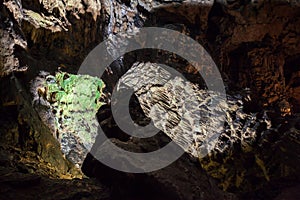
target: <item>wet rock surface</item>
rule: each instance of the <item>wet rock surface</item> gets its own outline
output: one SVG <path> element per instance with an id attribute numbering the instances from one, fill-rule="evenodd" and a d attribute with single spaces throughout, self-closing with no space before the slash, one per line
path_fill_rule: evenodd
<path id="1" fill-rule="evenodd" d="M 300 51 L 299 32 L 299 2 L 286 0 L 274 1 L 184 1 L 111 1 L 107 0 L 87 1 L 44 0 L 40 1 L 14 0 L 2 0 L 0 4 L 0 74 L 1 78 L 0 117 L 1 149 L 0 170 L 1 198 L 12 199 L 119 199 L 122 195 L 129 199 L 223 199 L 297 199 L 299 184 L 299 114 L 300 105 L 299 72 Z M 190 36 L 203 45 L 212 56 L 220 70 L 229 92 L 249 88 L 251 100 L 247 106 L 247 113 L 253 112 L 258 113 L 263 109 L 267 110 L 273 125 L 272 129 L 262 128 L 250 151 L 241 151 L 238 146 L 228 154 L 215 154 L 202 159 L 199 163 L 186 154 L 177 161 L 165 169 L 147 174 L 128 174 L 115 171 L 88 157 L 83 168 L 85 174 L 92 177 L 97 177 L 100 183 L 93 179 L 71 180 L 62 180 L 68 178 L 82 177 L 82 173 L 63 157 L 59 145 L 32 107 L 29 92 L 29 82 L 42 70 L 52 73 L 59 70 L 76 73 L 81 63 L 90 50 L 106 38 L 110 41 L 109 49 L 112 54 L 115 41 L 111 39 L 113 35 L 125 30 L 132 32 L 125 37 L 132 37 L 142 26 L 158 26 L 177 30 Z M 122 133 L 110 119 L 111 113 L 100 110 L 98 117 L 106 133 L 116 145 L 128 150 L 140 152 L 148 151 L 163 146 L 168 138 L 162 143 L 163 135 L 144 141 L 135 140 Z M 118 79 L 137 61 L 143 61 L 147 55 L 142 52 L 130 54 L 113 63 L 102 79 L 112 88 Z M 198 71 L 183 61 L 178 61 L 169 54 L 162 53 L 162 60 L 167 63 L 170 58 L 175 62 L 174 68 L 187 75 L 195 82 L 203 83 L 192 75 Z M 137 122 L 145 118 L 140 108 L 134 114 Z M 103 183 L 113 189 L 111 194 Z M 133 109 L 138 105 L 136 100 Z M 141 193 L 137 192 L 137 188 L 141 189 Z"/>

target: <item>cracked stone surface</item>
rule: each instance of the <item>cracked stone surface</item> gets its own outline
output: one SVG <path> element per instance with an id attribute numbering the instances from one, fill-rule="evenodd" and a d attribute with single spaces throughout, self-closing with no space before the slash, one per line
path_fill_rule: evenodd
<path id="1" fill-rule="evenodd" d="M 245 113 L 260 113 L 263 109 L 268 112 L 272 125 L 277 125 L 271 129 L 259 129 L 255 148 L 242 153 L 238 149 L 231 152 L 229 157 L 221 154 L 215 154 L 200 161 L 200 165 L 193 163 L 187 155 L 165 171 L 140 177 L 130 174 L 119 174 L 100 165 L 87 164 L 85 173 L 96 177 L 109 185 L 113 185 L 113 192 L 116 198 L 124 193 L 131 196 L 134 186 L 140 185 L 151 188 L 157 185 L 165 190 L 165 197 L 184 198 L 193 192 L 195 200 L 202 197 L 215 198 L 224 195 L 228 198 L 255 199 L 279 199 L 296 197 L 299 184 L 299 173 L 296 169 L 299 163 L 299 148 L 300 74 L 300 44 L 298 35 L 300 31 L 300 2 L 295 0 L 259 1 L 222 0 L 188 1 L 109 0 L 0 0 L 0 78 L 1 92 L 0 102 L 1 150 L 8 152 L 1 156 L 1 186 L 4 196 L 14 198 L 11 194 L 26 190 L 30 191 L 29 199 L 37 193 L 42 193 L 39 197 L 48 197 L 50 191 L 40 191 L 34 187 L 56 188 L 60 192 L 66 186 L 72 188 L 71 195 L 60 193 L 62 198 L 79 198 L 104 199 L 114 197 L 106 191 L 106 186 L 88 181 L 92 189 L 88 191 L 77 188 L 87 180 L 66 182 L 60 180 L 51 181 L 40 176 L 52 176 L 58 178 L 71 178 L 84 176 L 63 157 L 56 140 L 52 137 L 51 132 L 42 122 L 35 110 L 31 106 L 31 99 L 29 95 L 30 83 L 42 70 L 53 74 L 59 70 L 75 74 L 86 56 L 94 47 L 105 39 L 109 41 L 108 50 L 112 55 L 117 42 L 112 37 L 120 33 L 130 37 L 135 34 L 144 26 L 157 26 L 177 30 L 188 35 L 202 44 L 212 56 L 221 73 L 228 91 L 233 93 L 245 89 L 250 92 L 250 101 L 245 103 Z M 202 83 L 194 67 L 177 57 L 165 52 L 146 53 L 142 52 L 134 52 L 114 62 L 102 77 L 108 88 L 107 94 L 115 85 L 117 80 L 130 69 L 135 62 L 144 62 L 147 57 L 167 63 L 202 87 Z M 141 151 L 154 148 L 152 143 L 143 143 L 146 147 L 135 147 L 137 141 L 122 135 L 110 117 L 111 113 L 100 110 L 98 116 L 99 120 L 117 145 Z M 125 182 L 114 182 L 98 172 L 99 168 L 112 177 L 124 178 Z M 141 109 L 134 111 L 137 121 L 147 119 Z M 204 180 L 199 187 L 205 190 L 212 190 L 207 193 L 199 193 L 197 182 L 199 178 Z M 98 198 L 90 194 L 94 192 L 103 192 L 104 196 Z M 26 161 L 26 155 L 32 157 L 31 151 L 35 155 L 33 160 Z M 33 188 L 22 189 L 25 184 L 32 184 Z M 235 194 L 223 193 L 221 189 L 229 191 Z M 4 169 L 8 163 L 13 163 L 8 169 Z M 140 105 L 136 99 L 134 105 Z M 172 172 L 179 175 L 173 177 Z M 14 156 L 21 159 L 14 160 Z M 39 161 L 44 164 L 38 166 Z M 12 172 L 17 175 L 11 177 Z M 190 173 L 195 170 L 196 174 Z"/>

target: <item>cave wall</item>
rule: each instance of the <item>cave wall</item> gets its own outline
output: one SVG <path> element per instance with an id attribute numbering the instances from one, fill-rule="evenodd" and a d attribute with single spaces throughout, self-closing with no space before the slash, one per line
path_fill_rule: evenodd
<path id="1" fill-rule="evenodd" d="M 299 4 L 283 0 L 279 1 L 222 1 L 178 2 L 174 3 L 170 2 L 160 3 L 156 1 L 117 1 L 111 2 L 106 0 L 98 1 L 10 1 L 1 1 L 1 50 L 0 75 L 5 76 L 18 71 L 26 71 L 33 74 L 40 70 L 44 70 L 52 72 L 58 69 L 75 73 L 83 60 L 90 50 L 110 35 L 119 33 L 123 31 L 136 31 L 144 25 L 149 26 L 160 26 L 171 23 L 184 24 L 185 28 L 193 38 L 200 42 L 209 52 L 213 57 L 222 73 L 223 78 L 230 88 L 250 88 L 252 92 L 252 98 L 261 107 L 273 106 L 285 114 L 299 111 L 299 97 L 299 46 Z"/>
<path id="2" fill-rule="evenodd" d="M 182 5 L 175 8 L 172 6 L 165 6 L 159 9 L 155 9 L 150 18 L 150 25 L 159 26 L 172 23 L 183 24 L 186 28 L 185 34 L 187 34 L 204 46 L 212 56 L 220 70 L 224 80 L 230 90 L 250 88 L 252 101 L 256 103 L 254 109 L 268 108 L 272 107 L 279 111 L 284 115 L 299 111 L 299 83 L 297 84 L 299 69 L 299 13 L 300 9 L 299 4 L 294 4 L 287 1 L 258 1 L 258 3 L 250 1 L 217 1 L 212 4 L 202 5 L 198 4 L 199 8 L 193 4 Z M 187 65 L 185 71 L 189 70 Z"/>
<path id="3" fill-rule="evenodd" d="M 272 105 L 278 107 L 283 112 L 289 112 L 289 109 L 298 110 L 299 99 L 295 100 L 299 97 L 297 86 L 291 87 L 291 70 L 295 75 L 299 69 L 299 63 L 294 62 L 291 64 L 290 58 L 294 59 L 299 58 L 299 23 L 299 5 L 293 5 L 287 1 L 257 1 L 260 3 L 255 4 L 247 3 L 224 6 L 218 5 L 210 14 L 210 26 L 208 29 L 208 37 L 210 41 L 220 51 L 212 51 L 218 54 L 216 59 L 220 66 L 221 70 L 227 74 L 229 79 L 234 86 L 248 87 L 252 90 L 253 98 L 258 101 L 260 106 L 267 106 Z M 219 14 L 214 16 L 214 12 Z M 294 102 L 289 101 L 292 98 Z"/>
<path id="4" fill-rule="evenodd" d="M 7 75 L 14 71 L 28 70 L 29 74 L 33 74 L 41 70 L 53 72 L 59 68 L 71 72 L 76 73 L 79 66 L 89 51 L 95 47 L 103 38 L 101 33 L 103 25 L 100 18 L 101 4 L 97 1 L 84 2 L 78 1 L 71 2 L 47 1 L 24 1 L 17 3 L 19 1 L 4 1 L 1 5 L 1 9 L 3 26 L 2 30 L 5 37 L 9 38 L 8 40 L 3 38 L 3 45 L 2 47 L 5 52 L 3 57 L 4 61 L 1 66 L 1 76 Z M 4 24 L 7 20 L 8 25 Z"/>
<path id="5" fill-rule="evenodd" d="M 287 0 L 275 1 L 259 1 L 255 4 L 250 1 L 200 1 L 196 3 L 176 1 L 165 2 L 157 1 L 128 1 L 124 0 L 116 1 L 103 0 L 99 1 L 85 0 L 75 0 L 71 1 L 61 0 L 22 0 L 1 0 L 0 5 L 0 36 L 0 53 L 1 99 L 1 126 L 6 127 L 5 113 L 13 109 L 12 127 L 2 128 L 3 141 L 12 141 L 11 145 L 19 145 L 23 149 L 36 152 L 46 160 L 54 165 L 62 166 L 61 171 L 68 171 L 70 167 L 61 154 L 57 143 L 46 129 L 35 124 L 41 120 L 32 117 L 36 114 L 30 107 L 30 97 L 21 96 L 18 88 L 11 89 L 7 86 L 12 77 L 18 79 L 25 93 L 28 89 L 29 81 L 41 70 L 52 72 L 59 70 L 76 73 L 81 63 L 90 50 L 110 35 L 126 30 L 138 31 L 141 26 L 161 26 L 174 23 L 183 25 L 183 31 L 202 44 L 213 57 L 229 89 L 238 90 L 245 88 L 250 88 L 253 105 L 251 107 L 252 111 L 263 107 L 275 109 L 285 115 L 300 111 L 300 47 L 299 36 L 300 28 L 300 5 Z M 180 70 L 190 74 L 195 73 L 195 69 L 188 64 Z M 271 149 L 279 149 L 278 144 L 274 145 Z M 9 94 L 11 98 L 3 98 Z M 285 156 L 281 151 L 278 155 Z M 125 9 L 126 15 L 121 14 Z"/>

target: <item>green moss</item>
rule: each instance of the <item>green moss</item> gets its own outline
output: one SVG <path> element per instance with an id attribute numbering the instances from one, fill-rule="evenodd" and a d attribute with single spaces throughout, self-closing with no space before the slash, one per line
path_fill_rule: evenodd
<path id="1" fill-rule="evenodd" d="M 87 75 L 77 75 L 60 72 L 53 76 L 50 75 L 46 77 L 46 92 L 45 96 L 50 105 L 55 118 L 55 124 L 59 141 L 60 141 L 63 153 L 68 157 L 71 151 L 77 153 L 78 155 L 74 154 L 68 158 L 76 164 L 81 164 L 82 159 L 84 159 L 85 155 L 90 149 L 94 143 L 97 135 L 98 122 L 97 121 L 96 114 L 99 108 L 104 104 L 101 99 L 105 85 L 101 79 Z M 80 158 L 73 158 L 77 156 Z"/>

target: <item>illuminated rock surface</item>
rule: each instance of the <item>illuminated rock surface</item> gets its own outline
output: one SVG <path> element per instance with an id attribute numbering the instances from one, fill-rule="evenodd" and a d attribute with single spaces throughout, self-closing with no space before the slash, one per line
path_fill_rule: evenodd
<path id="1" fill-rule="evenodd" d="M 280 199 L 285 198 L 297 199 L 299 189 L 299 124 L 300 98 L 299 69 L 300 56 L 299 1 L 229 1 L 224 0 L 208 1 L 151 1 L 75 0 L 71 1 L 59 0 L 2 0 L 0 4 L 0 88 L 1 182 L 1 198 L 22 199 L 30 199 L 34 198 L 51 199 L 63 198 L 68 199 L 109 199 L 113 197 L 117 199 L 124 195 L 129 199 L 137 195 L 142 199 L 158 199 L 163 196 L 163 199 Z M 109 51 L 113 54 L 114 43 L 119 41 L 110 40 L 113 35 L 123 30 L 132 31 L 125 37 L 129 37 L 144 26 L 159 26 L 177 30 L 190 36 L 202 44 L 212 56 L 220 70 L 230 97 L 248 87 L 251 100 L 243 103 L 246 118 L 262 119 L 265 110 L 271 122 L 271 128 L 262 124 L 256 128 L 254 146 L 244 151 L 239 143 L 224 154 L 217 152 L 196 162 L 186 154 L 170 166 L 157 172 L 139 175 L 116 172 L 89 157 L 83 165 L 84 174 L 97 177 L 100 183 L 92 179 L 66 181 L 61 179 L 66 178 L 82 177 L 81 172 L 63 156 L 59 142 L 52 134 L 52 129 L 45 125 L 32 105 L 33 98 L 30 94 L 30 84 L 43 70 L 53 75 L 58 71 L 75 74 L 86 55 L 98 44 L 106 38 L 110 39 Z M 186 76 L 194 84 L 199 84 L 202 88 L 202 81 L 193 67 L 184 61 L 164 52 L 146 53 L 143 51 L 131 53 L 113 63 L 102 78 L 107 88 L 106 95 L 116 85 L 116 81 L 135 63 L 159 60 L 171 65 L 178 71 Z M 122 133 L 110 118 L 111 114 L 107 106 L 101 106 L 98 115 L 98 119 L 106 133 L 116 145 L 139 152 L 148 151 L 161 147 L 169 141 L 163 132 L 149 141 L 135 140 Z M 131 113 L 136 122 L 149 121 L 137 99 L 132 98 Z M 135 188 L 141 188 L 148 192 L 137 194 Z M 104 183 L 113 187 L 112 191 L 108 191 Z M 246 127 L 250 129 L 257 126 L 253 123 Z M 155 196 L 155 191 L 161 192 L 162 196 Z M 43 177 L 54 177 L 53 181 Z M 228 137 L 220 140 L 228 142 Z"/>

